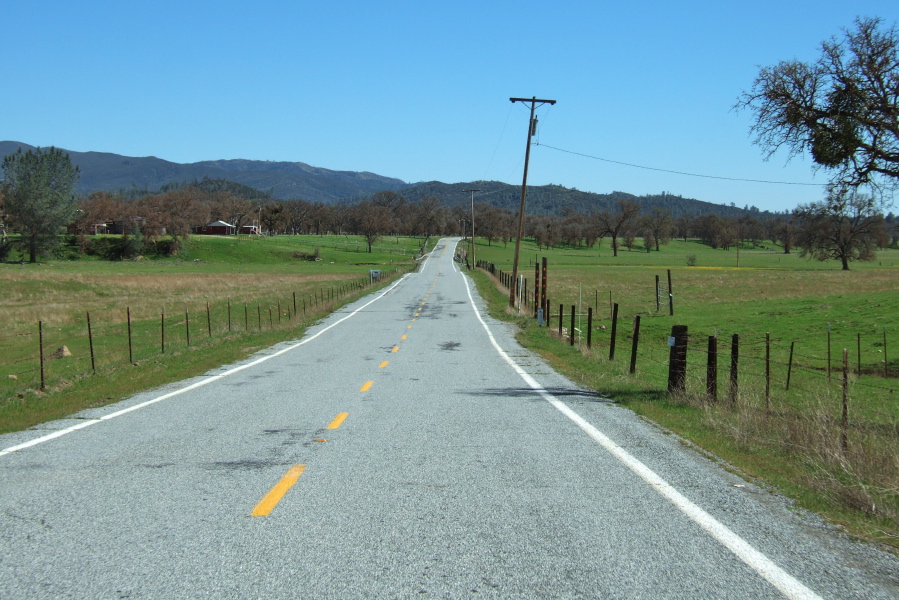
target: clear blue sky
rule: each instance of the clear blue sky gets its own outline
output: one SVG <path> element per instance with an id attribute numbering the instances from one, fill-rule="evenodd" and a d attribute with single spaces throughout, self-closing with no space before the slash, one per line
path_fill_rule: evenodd
<path id="1" fill-rule="evenodd" d="M 899 21 L 899 3 L 894 0 L 709 2 L 478 2 L 306 1 L 276 2 L 122 2 L 29 0 L 6 3 L 0 25 L 5 50 L 0 138 L 38 145 L 156 157 L 176 162 L 237 158 L 304 162 L 329 169 L 373 172 L 410 182 L 495 180 L 521 184 L 528 108 L 508 102 L 511 96 L 556 99 L 557 105 L 538 109 L 540 143 L 625 163 L 718 176 L 824 184 L 825 173 L 814 176 L 810 159 L 776 156 L 767 162 L 749 135 L 750 113 L 731 111 L 742 90 L 750 88 L 759 67 L 787 59 L 815 60 L 821 41 L 852 26 L 856 16 L 879 16 L 889 24 Z M 601 193 L 617 190 L 637 194 L 667 192 L 717 203 L 782 210 L 822 198 L 822 188 L 733 182 L 674 175 L 615 165 L 537 146 L 532 150 L 529 184 L 553 183 Z"/>

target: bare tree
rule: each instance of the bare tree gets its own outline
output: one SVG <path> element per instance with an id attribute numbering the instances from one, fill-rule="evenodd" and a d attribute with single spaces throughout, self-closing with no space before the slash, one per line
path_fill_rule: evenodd
<path id="1" fill-rule="evenodd" d="M 671 214 L 669 210 L 663 209 L 655 207 L 649 215 L 645 216 L 642 221 L 643 227 L 648 234 L 647 239 L 651 239 L 652 243 L 649 247 L 654 246 L 656 251 L 660 251 L 660 244 L 668 244 L 670 240 L 672 225 Z"/>
<path id="2" fill-rule="evenodd" d="M 604 235 L 609 235 L 612 239 L 613 256 L 617 256 L 618 243 L 618 239 L 637 218 L 640 212 L 640 208 L 639 204 L 625 200 L 619 200 L 617 204 L 618 208 L 617 212 L 611 213 L 607 211 L 600 213 L 596 216 L 598 223 Z"/>
<path id="3" fill-rule="evenodd" d="M 356 233 L 363 236 L 367 242 L 369 254 L 373 249 L 373 244 L 379 240 L 386 232 L 388 232 L 392 222 L 392 215 L 390 209 L 383 205 L 377 205 L 370 201 L 366 201 L 358 204 L 353 210 L 353 225 Z"/>
<path id="4" fill-rule="evenodd" d="M 802 249 L 801 256 L 822 260 L 837 259 L 841 261 L 842 270 L 849 270 L 849 263 L 856 260 L 873 260 L 878 233 L 882 228 L 881 203 L 870 196 L 863 195 L 853 188 L 846 186 L 830 187 L 825 201 L 798 206 L 795 213 L 799 226 L 798 244 Z"/>
<path id="5" fill-rule="evenodd" d="M 773 67 L 761 68 L 751 90 L 743 93 L 735 108 L 751 108 L 756 119 L 750 131 L 756 134 L 755 142 L 770 156 L 780 148 L 786 148 L 792 156 L 809 152 L 817 166 L 832 171 L 834 183 L 854 187 L 882 182 L 892 187 L 899 181 L 899 36 L 895 26 L 883 30 L 879 18 L 858 18 L 854 30 L 844 30 L 843 40 L 832 39 L 822 43 L 822 54 L 816 62 L 783 61 Z"/>
<path id="6" fill-rule="evenodd" d="M 798 229 L 794 219 L 792 216 L 786 219 L 776 219 L 771 225 L 771 236 L 774 241 L 779 241 L 782 245 L 784 249 L 784 254 L 790 254 L 792 249 L 795 245 L 798 233 Z"/>
<path id="7" fill-rule="evenodd" d="M 688 216 L 681 216 L 674 220 L 674 227 L 677 232 L 677 237 L 682 238 L 684 242 L 687 242 L 689 236 L 692 232 L 693 228 L 693 219 Z"/>

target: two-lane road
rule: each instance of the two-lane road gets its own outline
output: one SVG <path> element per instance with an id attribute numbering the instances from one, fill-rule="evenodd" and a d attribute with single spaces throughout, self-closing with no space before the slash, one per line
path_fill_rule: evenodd
<path id="1" fill-rule="evenodd" d="M 735 477 L 631 413 L 578 388 L 516 344 L 508 326 L 488 319 L 478 296 L 452 259 L 456 240 L 443 240 L 416 272 L 385 291 L 363 298 L 309 330 L 301 341 L 280 345 L 246 362 L 37 429 L 0 437 L 0 598 L 350 598 L 355 597 L 650 598 L 899 598 L 899 562 L 894 555 L 851 541 L 773 495 Z"/>

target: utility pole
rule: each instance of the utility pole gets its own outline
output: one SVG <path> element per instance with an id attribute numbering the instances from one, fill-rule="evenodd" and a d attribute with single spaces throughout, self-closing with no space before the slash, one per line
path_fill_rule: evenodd
<path id="1" fill-rule="evenodd" d="M 509 98 L 512 103 L 519 102 L 530 103 L 530 117 L 528 131 L 522 188 L 521 193 L 518 235 L 517 234 L 513 265 L 512 282 L 509 302 L 510 306 L 515 307 L 519 283 L 518 282 L 518 271 L 520 247 L 523 232 L 525 208 L 527 179 L 531 142 L 531 138 L 536 134 L 536 120 L 534 116 L 535 108 L 537 104 L 548 104 L 553 105 L 557 102 L 554 100 L 536 99 L 535 96 L 530 99 L 522 98 Z"/>
<path id="2" fill-rule="evenodd" d="M 462 192 L 471 192 L 471 255 L 470 268 L 476 268 L 475 239 L 474 211 L 473 200 L 473 193 L 481 191 L 480 189 L 467 189 Z"/>

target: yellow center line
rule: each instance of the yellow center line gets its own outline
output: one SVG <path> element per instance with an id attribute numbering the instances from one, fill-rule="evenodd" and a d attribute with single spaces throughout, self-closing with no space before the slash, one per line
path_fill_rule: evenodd
<path id="1" fill-rule="evenodd" d="M 268 516 L 290 488 L 295 484 L 306 469 L 306 465 L 295 465 L 289 469 L 287 473 L 282 478 L 261 500 L 252 511 L 251 516 Z"/>
<path id="2" fill-rule="evenodd" d="M 367 381 L 360 389 L 361 392 L 365 392 L 369 390 L 373 384 L 375 382 L 371 381 Z"/>
<path id="3" fill-rule="evenodd" d="M 395 346 L 392 350 L 391 352 L 393 353 L 397 353 L 399 349 L 399 346 Z"/>
<path id="4" fill-rule="evenodd" d="M 379 366 L 379 368 L 383 368 L 387 366 L 389 363 L 389 361 L 384 360 Z"/>
<path id="5" fill-rule="evenodd" d="M 342 412 L 337 415 L 332 422 L 328 425 L 327 429 L 335 429 L 339 428 L 346 418 L 348 417 L 349 413 L 347 412 Z"/>
<path id="6" fill-rule="evenodd" d="M 406 340 L 408 336 L 405 333 L 401 338 L 402 340 Z"/>

